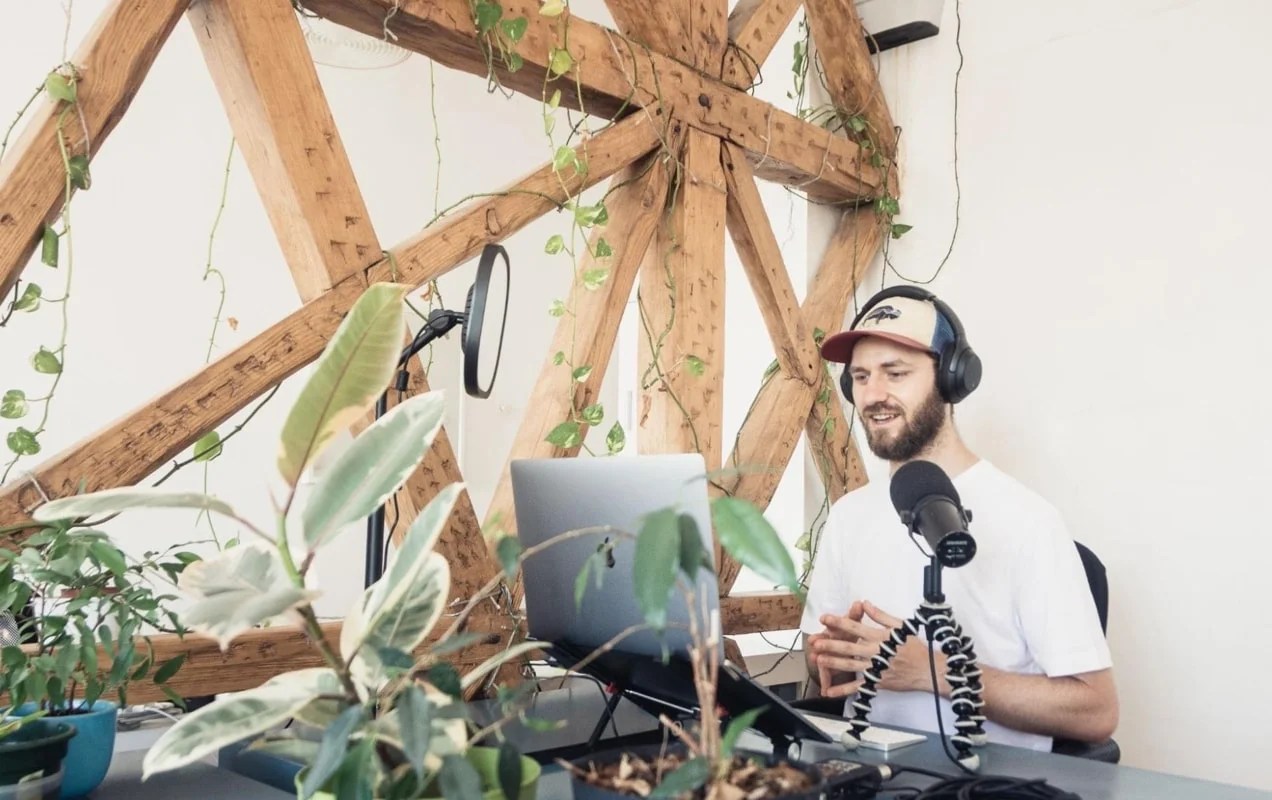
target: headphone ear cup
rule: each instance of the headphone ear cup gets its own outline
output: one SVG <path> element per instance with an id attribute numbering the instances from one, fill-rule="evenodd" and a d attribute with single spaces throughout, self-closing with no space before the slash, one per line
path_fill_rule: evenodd
<path id="1" fill-rule="evenodd" d="M 855 405 L 852 396 L 852 387 L 851 376 L 848 369 L 848 365 L 845 364 L 843 369 L 839 378 L 839 384 L 842 394 L 850 405 Z"/>
<path id="2" fill-rule="evenodd" d="M 940 388 L 947 401 L 953 404 L 960 402 L 972 393 L 979 385 L 982 375 L 982 364 L 979 357 L 969 345 L 952 354 L 949 362 L 942 370 L 942 378 L 944 382 Z"/>

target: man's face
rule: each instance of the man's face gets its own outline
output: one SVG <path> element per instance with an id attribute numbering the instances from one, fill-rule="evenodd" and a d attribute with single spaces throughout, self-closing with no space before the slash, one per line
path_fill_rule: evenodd
<path id="1" fill-rule="evenodd" d="M 936 387 L 934 358 L 926 352 L 908 348 L 878 337 L 866 337 L 855 345 L 848 369 L 852 379 L 854 405 L 865 428 L 869 447 L 878 457 L 895 462 L 909 461 L 924 452 L 941 432 L 946 420 L 946 406 Z"/>

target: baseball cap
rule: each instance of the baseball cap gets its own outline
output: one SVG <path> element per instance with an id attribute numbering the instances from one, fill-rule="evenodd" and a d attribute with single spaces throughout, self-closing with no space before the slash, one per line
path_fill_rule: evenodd
<path id="1" fill-rule="evenodd" d="M 840 332 L 826 338 L 821 347 L 821 354 L 826 360 L 849 364 L 854 346 L 861 339 L 868 336 L 879 337 L 907 347 L 924 351 L 939 356 L 946 346 L 956 340 L 953 327 L 932 302 L 901 296 L 884 297 L 861 315 L 859 323 L 852 329 Z"/>

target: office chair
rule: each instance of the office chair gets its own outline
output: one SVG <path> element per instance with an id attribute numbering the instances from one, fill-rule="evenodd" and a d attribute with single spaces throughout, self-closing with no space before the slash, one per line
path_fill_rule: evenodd
<path id="1" fill-rule="evenodd" d="M 1096 608 L 1102 630 L 1107 634 L 1108 605 L 1108 585 L 1105 567 L 1097 556 L 1083 544 L 1075 542 Z M 1104 742 L 1092 743 L 1066 739 L 1054 738 L 1052 749 L 1053 753 L 1117 764 L 1120 760 L 1120 748 L 1113 738 Z M 836 716 L 843 715 L 844 700 L 839 698 L 810 697 L 792 702 L 793 707 L 811 712 Z"/>
<path id="2" fill-rule="evenodd" d="M 1107 635 L 1107 627 L 1109 600 L 1108 582 L 1105 567 L 1097 556 L 1088 547 L 1078 542 L 1074 542 L 1083 566 L 1098 615 L 1102 631 Z M 1113 738 L 1103 742 L 1093 743 L 1057 738 L 1053 740 L 1052 752 L 1067 755 L 1115 764 L 1120 761 L 1120 748 Z"/>

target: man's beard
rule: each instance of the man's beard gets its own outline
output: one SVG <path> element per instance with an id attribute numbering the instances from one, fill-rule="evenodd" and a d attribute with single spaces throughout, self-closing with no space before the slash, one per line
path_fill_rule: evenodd
<path id="1" fill-rule="evenodd" d="M 904 427 L 889 439 L 887 432 L 879 433 L 868 423 L 867 416 L 876 413 L 891 413 L 900 415 L 902 410 L 884 403 L 877 403 L 860 412 L 871 451 L 877 456 L 888 461 L 901 462 L 912 460 L 930 446 L 942 429 L 945 418 L 945 403 L 935 388 L 914 412 L 913 416 L 906 418 Z"/>

